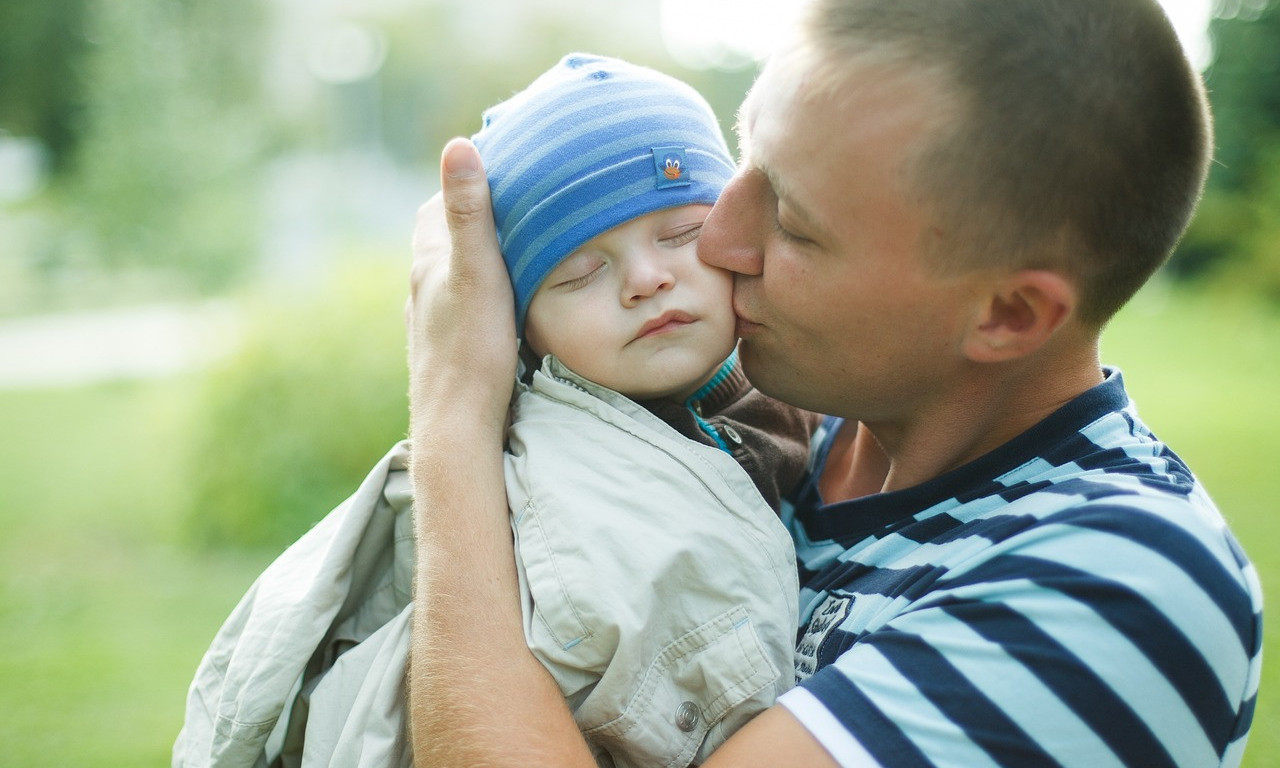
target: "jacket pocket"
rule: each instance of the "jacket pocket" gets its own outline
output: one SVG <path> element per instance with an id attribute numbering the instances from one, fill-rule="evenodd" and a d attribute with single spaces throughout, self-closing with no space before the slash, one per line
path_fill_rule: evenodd
<path id="1" fill-rule="evenodd" d="M 517 510 L 513 510 L 512 524 L 516 545 L 517 564 L 532 599 L 532 616 L 526 616 L 526 621 L 537 625 L 529 630 L 529 640 L 533 651 L 545 664 L 562 664 L 587 670 L 602 668 L 608 660 L 588 651 L 594 645 L 584 642 L 593 638 L 594 633 L 573 597 L 570 584 L 587 585 L 593 583 L 589 575 L 583 572 L 584 559 L 560 556 L 556 542 L 572 543 L 576 540 L 577 532 L 567 529 L 556 515 L 544 515 L 532 498 L 528 500 Z"/>
<path id="2" fill-rule="evenodd" d="M 773 685 L 780 674 L 767 656 L 744 606 L 736 606 L 690 631 L 663 647 L 637 680 L 630 681 L 634 688 L 633 696 L 622 700 L 621 711 L 591 711 L 591 718 L 599 724 L 578 720 L 586 737 L 610 753 L 618 766 L 686 766 L 692 762 L 709 730 L 722 721 L 734 708 L 744 704 L 760 705 L 754 695 Z M 628 681 L 611 681 L 608 672 L 592 696 L 608 695 L 607 690 Z M 589 698 L 578 715 L 593 709 Z"/>

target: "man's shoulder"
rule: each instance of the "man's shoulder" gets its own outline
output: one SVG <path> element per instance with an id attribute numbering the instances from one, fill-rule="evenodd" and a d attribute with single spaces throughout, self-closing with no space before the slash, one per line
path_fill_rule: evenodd
<path id="1" fill-rule="evenodd" d="M 1247 563 L 1214 502 L 1183 460 L 1129 415 L 1119 411 L 1079 431 L 1074 439 L 1063 441 L 1015 471 L 994 479 L 984 492 L 951 498 L 937 509 L 958 522 L 952 538 L 968 527 L 970 535 L 982 530 L 994 542 L 1005 542 L 1004 548 L 986 555 L 996 557 L 1011 551 L 1037 550 L 1037 556 L 1051 562 L 1071 550 L 1091 553 L 1092 570 L 1119 571 L 1141 558 L 1140 552 L 1157 553 L 1166 566 L 1193 571 L 1206 553 L 1225 570 L 1238 573 Z"/>
<path id="2" fill-rule="evenodd" d="M 1009 504 L 1022 514 L 1041 516 L 1088 503 L 1100 503 L 1104 499 L 1116 504 L 1164 504 L 1195 509 L 1214 518 L 1217 511 L 1187 464 L 1167 445 L 1158 439 L 1137 417 L 1131 406 L 1104 413 L 1075 428 L 1024 435 L 1021 439 L 993 454 L 989 473 L 976 470 L 961 474 L 951 489 L 954 495 L 939 504 L 941 508 L 994 510 Z"/>
<path id="3" fill-rule="evenodd" d="M 1055 726 L 1031 740 L 1037 750 L 1070 750 L 1081 732 L 1093 731 L 1105 739 L 1127 740 L 1136 721 L 1172 714 L 1196 730 L 1160 729 L 1148 745 L 1177 754 L 1222 754 L 1246 736 L 1257 689 L 1261 630 L 1261 594 L 1256 572 L 1204 492 L 1149 483 L 1145 474 L 1094 472 L 1046 485 L 1008 501 L 989 496 L 915 522 L 864 546 L 854 547 L 810 584 L 825 585 L 807 598 L 812 606 L 796 658 L 816 675 L 806 687 L 843 730 L 859 740 L 881 738 L 862 727 L 869 706 L 897 723 L 910 715 L 894 702 L 911 700 L 993 702 L 1005 713 L 1033 711 L 1035 696 L 1010 688 L 1009 680 L 1046 683 L 1043 698 L 1069 715 L 1060 733 Z M 1094 717 L 1095 710 L 1139 714 L 1124 722 Z M 975 731 L 1005 733 L 999 720 L 974 723 Z M 866 706 L 849 706 L 849 696 L 827 690 L 856 690 Z M 888 687 L 875 674 L 897 675 Z M 903 729 L 904 746 L 919 735 Z M 974 657 L 975 643 L 992 655 Z"/>

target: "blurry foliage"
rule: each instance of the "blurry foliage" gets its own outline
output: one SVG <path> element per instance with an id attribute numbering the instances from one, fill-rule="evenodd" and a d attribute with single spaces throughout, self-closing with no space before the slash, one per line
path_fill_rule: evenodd
<path id="1" fill-rule="evenodd" d="M 1211 22 L 1210 32 L 1216 56 L 1205 76 L 1214 111 L 1217 149 L 1211 184 L 1216 189 L 1242 192 L 1276 173 L 1276 166 L 1266 162 L 1264 156 L 1280 142 L 1280 41 L 1280 6 L 1273 0 L 1218 0 L 1216 10 L 1219 15 Z"/>
<path id="2" fill-rule="evenodd" d="M 604 3 L 576 13 L 520 13 L 527 18 L 507 21 L 505 25 L 518 28 L 500 34 L 515 37 L 515 44 L 505 45 L 498 38 L 501 31 L 489 24 L 491 15 L 459 3 L 420 4 L 374 20 L 387 37 L 389 57 L 378 77 L 382 98 L 384 142 L 398 159 L 413 163 L 433 162 L 444 143 L 453 136 L 469 135 L 479 130 L 482 110 L 516 93 L 569 52 L 580 51 L 615 56 L 665 71 L 687 81 L 702 91 L 720 117 L 727 135 L 731 133 L 737 109 L 756 74 L 754 68 L 733 72 L 687 70 L 678 66 L 663 49 L 657 29 L 657 7 L 653 4 L 636 4 L 625 10 Z M 649 23 L 648 32 L 635 30 L 634 25 Z M 479 49 L 466 45 L 469 39 L 477 42 Z M 490 26 L 473 29 L 481 21 Z"/>
<path id="3" fill-rule="evenodd" d="M 1215 157 L 1202 204 L 1170 268 L 1181 278 L 1204 278 L 1230 290 L 1260 293 L 1280 303 L 1280 196 L 1280 6 L 1273 0 L 1218 0 L 1210 30 L 1215 56 L 1205 75 L 1215 118 Z"/>
<path id="4" fill-rule="evenodd" d="M 263 5 L 249 0 L 221 0 L 216 3 L 182 2 L 93 3 L 86 21 L 93 44 L 86 61 L 85 132 L 80 138 L 74 177 L 66 180 L 71 220 L 86 228 L 97 259 L 109 267 L 146 267 L 179 271 L 200 286 L 223 286 L 256 254 L 258 234 L 257 169 L 271 133 L 261 91 Z"/>
<path id="5" fill-rule="evenodd" d="M 184 502 L 184 528 L 197 546 L 285 546 L 352 493 L 373 464 L 405 433 L 407 429 L 407 382 L 403 319 L 405 269 L 367 260 L 343 265 L 314 289 L 291 294 L 257 292 L 245 302 L 242 347 L 207 375 L 193 398 L 187 446 L 189 489 Z"/>
<path id="6" fill-rule="evenodd" d="M 43 0 L 39 2 L 8 1 L 0 4 L 0 131 L 39 138 L 48 153 L 55 169 L 60 169 L 73 151 L 82 112 L 83 84 L 77 77 L 88 42 L 83 30 L 85 0 Z"/>
<path id="7" fill-rule="evenodd" d="M 477 131 L 482 110 L 515 92 L 569 51 L 582 50 L 630 58 L 687 79 L 706 94 L 727 129 L 755 71 L 694 72 L 678 68 L 662 47 L 657 3 L 528 5 L 518 0 L 481 0 L 475 3 L 390 1 L 318 6 L 294 0 L 264 3 L 253 0 L 137 0 L 121 3 L 51 0 L 0 5 L 0 132 L 38 138 L 53 161 L 43 196 L 0 213 L 20 215 L 16 228 L 38 235 L 15 239 L 0 229 L 3 274 L 63 287 L 85 282 L 69 275 L 125 274 L 145 270 L 168 273 L 162 284 L 183 281 L 193 292 L 225 289 L 255 274 L 276 225 L 265 181 L 276 159 L 365 153 L 422 176 L 429 188 L 440 148 L 449 137 Z M 371 72 L 347 80 L 326 78 L 315 63 L 336 31 L 353 25 L 376 34 L 381 59 Z M 312 228 L 329 236 L 322 214 L 312 213 Z"/>

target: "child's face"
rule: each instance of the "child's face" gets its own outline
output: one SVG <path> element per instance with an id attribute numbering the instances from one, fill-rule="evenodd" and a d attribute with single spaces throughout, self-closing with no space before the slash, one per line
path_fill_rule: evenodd
<path id="1" fill-rule="evenodd" d="M 649 213 L 596 236 L 560 263 L 547 277 L 533 297 L 526 316 L 525 339 L 539 357 L 551 353 L 583 377 L 637 399 L 664 397 L 684 398 L 696 391 L 729 355 L 736 341 L 731 273 L 702 263 L 696 255 L 696 240 L 711 206 L 688 205 Z"/>

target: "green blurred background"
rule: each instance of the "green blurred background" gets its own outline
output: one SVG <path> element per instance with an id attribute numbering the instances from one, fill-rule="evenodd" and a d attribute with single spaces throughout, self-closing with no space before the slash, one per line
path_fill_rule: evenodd
<path id="1" fill-rule="evenodd" d="M 0 10 L 0 649 L 0 766 L 163 766 L 182 717 L 186 686 L 211 636 L 259 571 L 286 545 L 338 503 L 405 429 L 403 307 L 413 212 L 436 188 L 438 149 L 448 137 L 475 131 L 480 110 L 514 92 L 570 49 L 616 54 L 681 75 L 706 93 L 727 128 L 757 69 L 754 57 L 781 22 L 769 16 L 750 30 L 729 22 L 756 6 L 724 0 L 645 0 L 627 3 L 412 0 L 133 0 L 127 3 L 4 0 Z M 1270 594 L 1280 594 L 1280 473 L 1271 466 L 1280 449 L 1280 10 L 1266 0 L 1216 0 L 1206 46 L 1198 50 L 1217 116 L 1218 156 L 1200 212 L 1174 259 L 1107 330 L 1105 360 L 1122 368 L 1149 424 L 1195 467 L 1252 557 Z M 1246 766 L 1280 766 L 1280 670 L 1267 666 Z M 757 14 L 780 14 L 785 3 L 758 3 Z"/>

